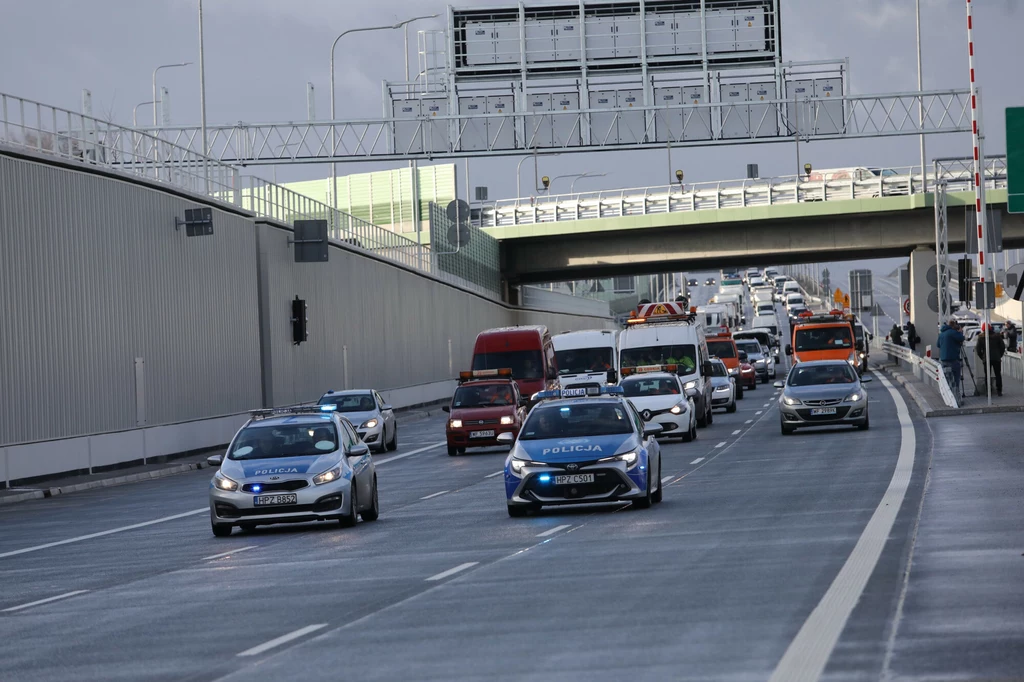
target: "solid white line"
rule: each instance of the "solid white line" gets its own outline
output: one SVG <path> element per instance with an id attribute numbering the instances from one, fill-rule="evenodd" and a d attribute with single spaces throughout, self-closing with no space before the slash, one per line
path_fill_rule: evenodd
<path id="1" fill-rule="evenodd" d="M 135 529 L 209 512 L 209 507 L 204 507 L 190 511 L 153 520 L 71 538 L 16 550 L 0 553 L 0 558 L 5 558 L 63 545 L 70 544 Z"/>
<path id="2" fill-rule="evenodd" d="M 3 609 L 2 612 L 14 612 L 68 598 L 88 592 L 90 590 L 76 590 L 70 592 L 16 606 Z"/>
<path id="3" fill-rule="evenodd" d="M 753 420 L 746 420 L 745 424 L 749 424 L 753 423 Z"/>
<path id="4" fill-rule="evenodd" d="M 535 537 L 546 537 L 554 534 L 571 526 L 571 524 L 564 524 L 552 528 L 539 534 Z"/>
<path id="5" fill-rule="evenodd" d="M 703 457 L 699 457 L 689 463 L 692 465 L 698 464 L 706 459 Z"/>
<path id="6" fill-rule="evenodd" d="M 449 492 L 448 490 L 444 490 L 424 497 L 419 498 L 422 500 L 427 500 L 445 494 Z"/>
<path id="7" fill-rule="evenodd" d="M 879 376 L 881 383 L 888 389 L 894 400 L 901 429 L 901 443 L 895 470 L 888 487 L 850 555 L 829 588 L 787 649 L 770 679 L 774 682 L 816 682 L 821 676 L 849 617 L 859 600 L 886 544 L 909 485 L 915 457 L 916 441 L 915 429 L 903 398 L 885 377 Z"/>
<path id="8" fill-rule="evenodd" d="M 490 478 L 498 476 L 504 474 L 503 469 L 502 471 L 498 471 L 491 474 L 486 475 L 485 478 Z"/>
<path id="9" fill-rule="evenodd" d="M 442 572 L 425 579 L 428 581 L 436 581 L 441 580 L 455 574 L 476 566 L 480 562 L 467 562 L 448 570 Z"/>
<path id="10" fill-rule="evenodd" d="M 741 433 L 741 429 L 737 429 L 732 432 L 732 435 L 737 435 Z"/>
<path id="11" fill-rule="evenodd" d="M 667 483 L 666 482 L 672 479 L 672 476 L 666 476 L 661 479 L 662 484 L 663 483 Z"/>
<path id="12" fill-rule="evenodd" d="M 724 441 L 719 443 L 714 447 L 716 448 L 720 448 L 725 446 L 727 444 Z"/>
<path id="13" fill-rule="evenodd" d="M 409 452 L 374 460 L 375 467 L 376 466 L 416 455 L 426 451 L 438 448 L 447 444 L 446 440 L 437 443 L 413 450 Z"/>
<path id="14" fill-rule="evenodd" d="M 204 561 L 213 560 L 233 555 L 242 552 L 257 548 L 257 546 L 245 546 L 234 550 L 221 553 L 205 557 L 199 560 Z"/>
<path id="15" fill-rule="evenodd" d="M 286 634 L 244 651 L 237 654 L 237 656 L 242 657 L 254 656 L 291 641 L 321 629 L 327 626 L 326 622 L 307 626 Z"/>
<path id="16" fill-rule="evenodd" d="M 763 411 L 761 410 L 755 412 L 755 415 L 761 415 Z"/>

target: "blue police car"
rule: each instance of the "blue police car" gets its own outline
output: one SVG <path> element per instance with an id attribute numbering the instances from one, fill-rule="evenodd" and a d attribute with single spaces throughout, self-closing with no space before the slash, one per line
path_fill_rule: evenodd
<path id="1" fill-rule="evenodd" d="M 588 387 L 547 391 L 535 394 L 533 399 L 541 401 L 531 410 L 506 461 L 504 473 L 508 512 L 511 517 L 521 517 L 543 506 L 590 503 L 602 503 L 630 500 L 636 508 L 646 508 L 662 499 L 660 447 L 654 437 L 662 430 L 659 425 L 645 422 L 622 393 L 621 387 Z M 500 434 L 501 442 L 513 442 L 512 434 Z"/>

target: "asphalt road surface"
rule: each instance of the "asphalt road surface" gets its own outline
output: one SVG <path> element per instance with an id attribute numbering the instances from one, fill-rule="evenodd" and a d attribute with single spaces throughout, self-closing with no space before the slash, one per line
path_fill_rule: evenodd
<path id="1" fill-rule="evenodd" d="M 333 523 L 264 528 L 218 540 L 210 533 L 207 505 L 208 471 L 20 504 L 0 510 L 0 678 L 27 682 L 59 680 L 718 680 L 880 679 L 893 659 L 892 627 L 900 608 L 904 574 L 921 500 L 930 436 L 895 391 L 880 380 L 868 386 L 873 428 L 813 431 L 782 437 L 771 383 L 746 392 L 735 414 L 719 413 L 694 443 L 663 443 L 664 502 L 646 511 L 618 505 L 547 510 L 524 519 L 508 518 L 501 475 L 505 450 L 446 456 L 441 418 L 404 423 L 398 453 L 377 457 L 382 517 L 346 530 Z M 900 666 L 912 672 L 915 663 L 901 649 Z"/>

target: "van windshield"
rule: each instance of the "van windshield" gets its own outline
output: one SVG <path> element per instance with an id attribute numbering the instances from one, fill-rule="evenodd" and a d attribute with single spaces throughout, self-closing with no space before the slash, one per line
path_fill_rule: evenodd
<path id="1" fill-rule="evenodd" d="M 677 344 L 672 345 L 629 348 L 622 349 L 620 356 L 620 363 L 622 367 L 629 367 L 674 364 L 678 365 L 677 374 L 686 375 L 696 373 L 696 347 L 691 344 Z"/>
<path id="2" fill-rule="evenodd" d="M 709 341 L 707 343 L 709 353 L 720 358 L 735 358 L 737 357 L 735 344 L 731 341 Z"/>
<path id="3" fill-rule="evenodd" d="M 519 380 L 536 380 L 544 378 L 542 356 L 540 350 L 521 350 L 474 354 L 472 370 L 511 368 L 513 378 Z"/>
<path id="4" fill-rule="evenodd" d="M 613 368 L 613 349 L 609 347 L 590 348 L 555 351 L 556 361 L 560 375 L 577 374 L 591 372 L 602 372 Z"/>
<path id="5" fill-rule="evenodd" d="M 849 326 L 836 326 L 834 327 L 812 327 L 797 330 L 795 334 L 795 350 L 799 352 L 806 351 L 834 350 L 852 347 L 852 335 Z"/>

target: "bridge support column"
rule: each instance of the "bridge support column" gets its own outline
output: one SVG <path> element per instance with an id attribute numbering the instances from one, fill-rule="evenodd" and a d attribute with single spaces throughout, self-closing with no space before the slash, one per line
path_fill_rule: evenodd
<path id="1" fill-rule="evenodd" d="M 926 346 L 931 345 L 933 350 L 933 357 L 937 357 L 938 318 L 937 307 L 937 289 L 935 285 L 936 256 L 933 248 L 919 247 L 910 254 L 910 296 L 911 306 L 910 319 L 914 324 L 921 341 L 917 348 L 922 356 Z M 905 342 L 909 347 L 909 338 Z"/>

